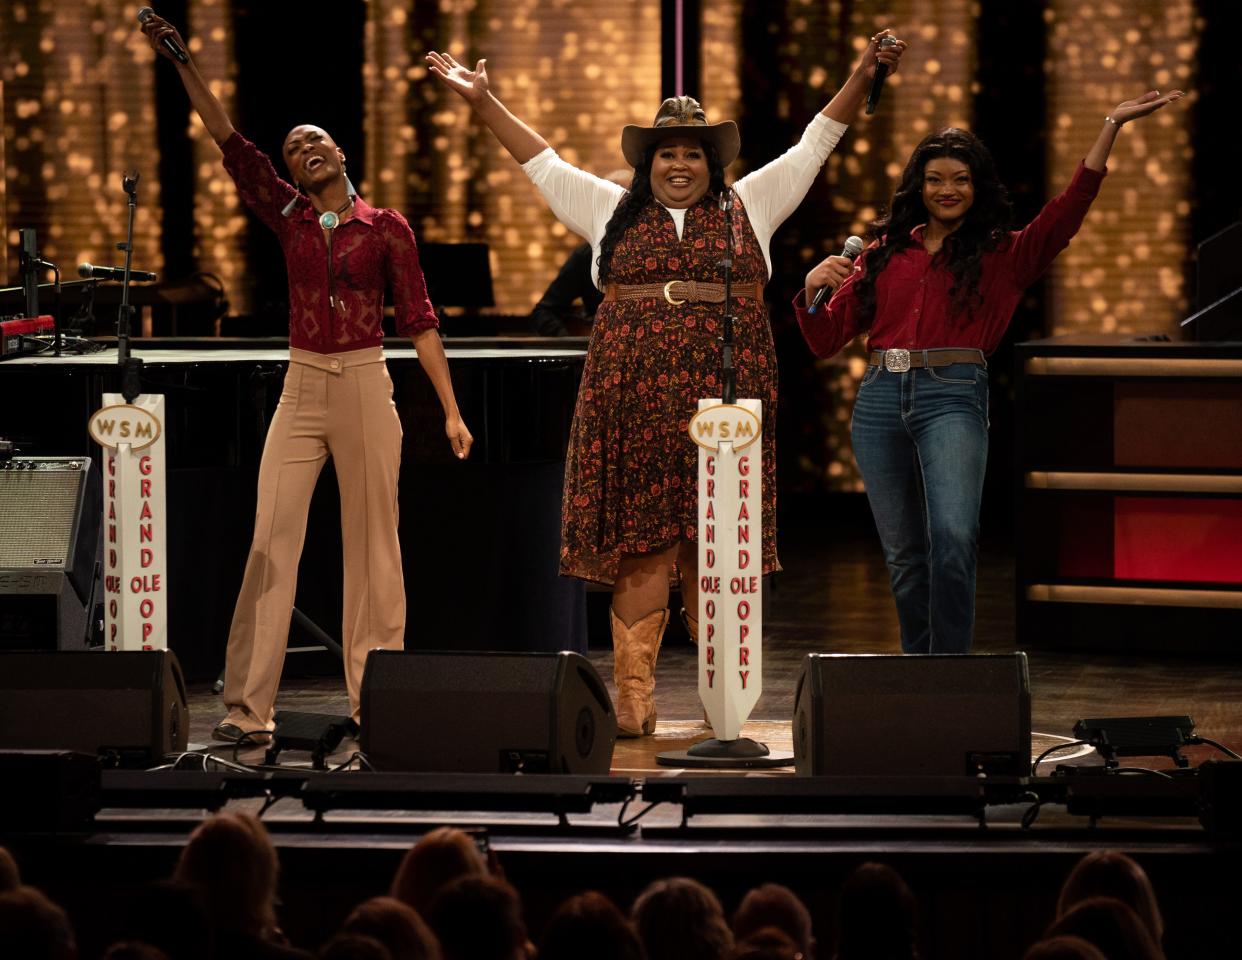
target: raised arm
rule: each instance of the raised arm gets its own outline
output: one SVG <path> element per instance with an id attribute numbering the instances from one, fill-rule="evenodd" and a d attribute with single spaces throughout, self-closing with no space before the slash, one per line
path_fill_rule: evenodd
<path id="1" fill-rule="evenodd" d="M 886 36 L 894 36 L 891 30 L 887 28 L 873 36 L 855 68 L 846 82 L 821 112 L 828 118 L 848 125 L 854 121 L 866 100 L 878 63 L 885 63 L 889 74 L 896 72 L 900 59 L 908 45 L 906 41 L 898 39 L 895 44 L 882 48 L 879 41 Z"/>
<path id="2" fill-rule="evenodd" d="M 1086 156 L 1084 164 L 1087 168 L 1102 172 L 1121 126 L 1133 120 L 1147 116 L 1170 103 L 1182 98 L 1185 94 L 1180 89 L 1162 95 L 1157 91 L 1150 91 L 1135 99 L 1124 101 L 1116 107 L 1105 118 L 1103 126 L 1095 142 Z"/>
<path id="3" fill-rule="evenodd" d="M 234 132 L 234 128 L 225 110 L 202 77 L 188 51 L 188 46 L 174 27 L 158 15 L 152 15 L 143 23 L 142 30 L 156 52 L 171 61 L 176 68 L 194 108 L 217 145 L 223 145 Z M 180 63 L 161 42 L 166 37 L 171 37 L 187 54 L 187 63 Z"/>
<path id="4" fill-rule="evenodd" d="M 449 53 L 432 51 L 425 56 L 431 72 L 447 87 L 462 96 L 517 162 L 522 165 L 549 147 L 548 143 L 535 131 L 512 113 L 490 92 L 485 59 L 480 59 L 472 71 L 459 64 Z"/>

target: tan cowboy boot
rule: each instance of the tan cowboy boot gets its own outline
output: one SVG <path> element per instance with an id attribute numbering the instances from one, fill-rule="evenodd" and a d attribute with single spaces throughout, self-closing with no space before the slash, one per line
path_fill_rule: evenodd
<path id="1" fill-rule="evenodd" d="M 680 613 L 682 621 L 692 643 L 697 647 L 699 640 L 699 623 L 697 619 L 691 615 L 685 607 L 682 607 Z M 711 723 L 705 708 L 703 709 L 703 723 L 710 727 Z"/>
<path id="2" fill-rule="evenodd" d="M 668 622 L 669 612 L 666 608 L 653 611 L 627 627 L 610 608 L 610 620 L 614 649 L 614 679 L 618 688 L 617 713 L 618 737 L 634 737 L 654 733 L 656 720 L 656 711 L 654 701 L 654 669 L 663 634 Z"/>

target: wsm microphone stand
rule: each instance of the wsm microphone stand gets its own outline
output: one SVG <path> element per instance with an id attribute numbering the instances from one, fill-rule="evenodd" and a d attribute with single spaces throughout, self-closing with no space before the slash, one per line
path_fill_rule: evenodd
<path id="1" fill-rule="evenodd" d="M 129 296 L 132 264 L 134 227 L 137 205 L 137 186 L 140 174 L 136 172 L 123 174 L 123 188 L 128 198 L 127 240 L 116 247 L 125 253 L 121 301 L 118 311 L 117 333 L 118 349 L 118 366 L 121 392 L 126 402 L 132 404 L 141 391 L 140 385 L 143 360 L 130 356 L 130 331 L 134 308 L 130 304 Z"/>
<path id="2" fill-rule="evenodd" d="M 792 752 L 773 752 L 765 745 L 739 734 L 762 689 L 762 618 L 761 575 L 750 572 L 749 530 L 756 520 L 762 537 L 762 404 L 758 399 L 737 400 L 734 361 L 734 326 L 732 278 L 734 248 L 733 191 L 727 188 L 720 200 L 727 243 L 722 261 L 724 295 L 721 338 L 721 402 L 703 398 L 690 425 L 690 438 L 699 446 L 698 511 L 699 596 L 698 689 L 711 722 L 713 736 L 686 749 L 656 754 L 657 763 L 665 766 L 711 768 L 759 768 L 793 765 Z"/>

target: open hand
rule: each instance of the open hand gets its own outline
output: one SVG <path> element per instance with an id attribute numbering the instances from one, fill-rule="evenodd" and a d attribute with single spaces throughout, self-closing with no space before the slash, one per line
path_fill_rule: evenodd
<path id="1" fill-rule="evenodd" d="M 171 52 L 162 42 L 165 37 L 171 37 L 180 48 L 188 53 L 188 46 L 179 33 L 170 23 L 161 17 L 153 14 L 142 23 L 141 30 L 148 39 L 152 47 L 157 53 L 174 62 L 178 62 Z"/>
<path id="2" fill-rule="evenodd" d="M 1174 90 L 1162 95 L 1159 91 L 1150 91 L 1135 99 L 1124 101 L 1111 111 L 1109 115 L 1119 126 L 1133 120 L 1150 114 L 1172 102 L 1179 100 L 1184 96 L 1184 92 L 1180 90 Z"/>
<path id="3" fill-rule="evenodd" d="M 464 460 L 468 457 L 473 441 L 473 437 L 460 416 L 452 416 L 447 418 L 445 428 L 452 450 L 457 457 Z"/>
<path id="4" fill-rule="evenodd" d="M 864 75 L 869 79 L 873 78 L 878 63 L 884 63 L 887 67 L 889 74 L 895 73 L 898 68 L 900 59 L 908 46 L 907 42 L 896 38 L 890 29 L 886 28 L 872 37 L 862 59 Z M 885 37 L 892 37 L 897 41 L 893 44 L 882 47 L 880 41 Z"/>
<path id="5" fill-rule="evenodd" d="M 444 85 L 460 95 L 473 106 L 477 105 L 487 97 L 489 90 L 489 84 L 486 69 L 486 59 L 480 59 L 472 71 L 460 64 L 448 53 L 431 51 L 425 57 L 430 71 L 437 76 Z"/>

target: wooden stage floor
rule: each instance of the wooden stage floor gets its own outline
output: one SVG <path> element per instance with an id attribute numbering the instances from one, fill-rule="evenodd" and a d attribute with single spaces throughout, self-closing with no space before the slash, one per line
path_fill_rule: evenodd
<path id="1" fill-rule="evenodd" d="M 804 655 L 810 652 L 855 653 L 899 653 L 898 630 L 885 569 L 875 537 L 856 522 L 848 529 L 825 537 L 813 531 L 782 537 L 782 571 L 765 599 L 764 691 L 743 734 L 766 743 L 773 750 L 792 750 L 791 721 L 794 688 Z M 1197 731 L 1242 753 L 1242 657 L 1108 654 L 1028 648 L 1032 688 L 1033 756 L 1060 739 L 1071 739 L 1074 722 L 1083 717 L 1190 715 Z M 672 626 L 657 666 L 658 721 L 655 736 L 617 741 L 612 771 L 629 776 L 671 775 L 675 772 L 655 764 L 656 753 L 683 748 L 709 735 L 695 689 L 695 649 Z M 1005 549 L 984 545 L 980 551 L 975 652 L 1000 653 L 1014 650 L 1013 558 Z M 348 709 L 342 679 L 285 677 L 277 707 L 343 715 Z M 220 700 L 201 684 L 191 688 L 191 744 L 208 745 L 212 727 L 222 716 Z M 590 658 L 613 691 L 611 649 L 591 649 Z M 1193 747 L 1184 751 L 1194 764 L 1213 755 L 1211 748 Z M 344 761 L 357 746 L 348 740 L 332 760 Z M 239 755 L 244 762 L 259 762 L 262 750 L 246 750 Z M 297 765 L 307 758 L 290 753 L 281 762 Z M 1149 764 L 1160 769 L 1172 763 L 1156 759 Z M 1092 754 L 1076 762 L 1098 762 Z"/>

